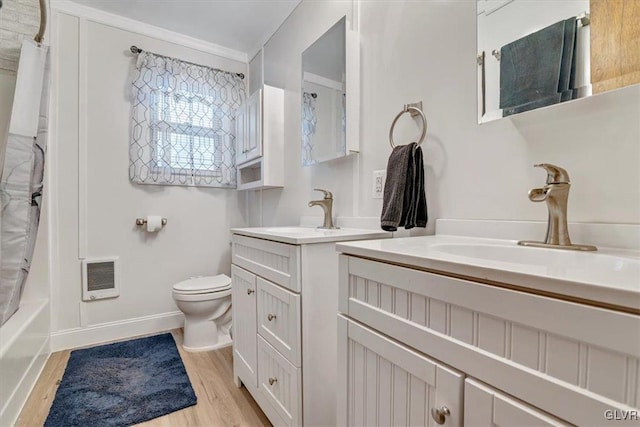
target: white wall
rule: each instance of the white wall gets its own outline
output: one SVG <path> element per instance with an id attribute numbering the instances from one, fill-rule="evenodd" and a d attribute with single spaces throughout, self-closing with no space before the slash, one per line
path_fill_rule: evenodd
<path id="1" fill-rule="evenodd" d="M 358 156 L 306 168 L 300 168 L 300 60 L 302 51 L 344 14 L 351 15 L 351 2 L 329 2 L 303 1 L 267 44 L 265 51 L 265 81 L 285 88 L 285 142 L 286 152 L 285 189 L 267 190 L 249 196 L 251 224 L 277 225 L 296 224 L 300 215 L 321 215 L 307 206 L 315 187 L 326 188 L 334 192 L 336 216 L 377 217 L 381 210 L 381 200 L 371 198 L 372 171 L 385 168 L 390 149 L 387 135 L 391 121 L 405 103 L 422 100 L 429 123 L 428 137 L 424 144 L 427 197 L 430 221 L 426 232 L 433 232 L 436 218 L 523 220 L 547 220 L 546 205 L 529 202 L 527 192 L 531 187 L 543 185 L 546 177 L 543 171 L 532 167 L 534 163 L 549 162 L 568 169 L 572 182 L 568 214 L 571 222 L 640 223 L 640 87 L 635 87 L 527 113 L 514 118 L 478 125 L 476 106 L 476 20 L 475 1 L 449 1 L 443 0 L 360 2 L 359 23 L 361 39 L 361 152 Z M 397 142 L 418 136 L 418 126 L 403 116 L 394 135 Z"/>
<path id="2" fill-rule="evenodd" d="M 232 190 L 186 187 L 143 186 L 130 183 L 128 175 L 129 118 L 131 105 L 128 95 L 135 58 L 128 51 L 132 44 L 146 50 L 234 72 L 247 72 L 245 62 L 228 59 L 175 43 L 164 41 L 67 13 L 54 12 L 56 75 L 56 135 L 51 148 L 55 164 L 55 222 L 57 226 L 53 233 L 56 249 L 54 256 L 53 313 L 54 349 L 79 342 L 68 337 L 84 328 L 148 316 L 152 318 L 177 312 L 171 294 L 172 284 L 192 276 L 230 273 L 230 226 L 244 225 L 242 203 L 245 199 Z M 120 297 L 86 303 L 81 302 L 81 258 L 97 258 L 110 256 L 120 257 L 121 279 Z M 135 219 L 150 214 L 162 215 L 168 219 L 168 225 L 157 234 L 148 234 L 135 225 Z M 133 332 L 124 328 L 124 334 Z"/>

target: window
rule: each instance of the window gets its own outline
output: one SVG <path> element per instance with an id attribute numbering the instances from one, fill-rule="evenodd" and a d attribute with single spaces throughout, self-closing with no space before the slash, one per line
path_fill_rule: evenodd
<path id="1" fill-rule="evenodd" d="M 235 110 L 244 102 L 245 90 L 242 78 L 238 75 L 145 52 L 139 54 L 132 86 L 132 131 L 129 150 L 130 158 L 129 176 L 132 182 L 140 184 L 202 186 L 236 188 L 235 142 Z"/>
<path id="2" fill-rule="evenodd" d="M 221 117 L 225 116 L 224 107 L 215 107 L 213 101 L 205 99 L 194 94 L 186 93 L 171 94 L 166 92 L 160 92 L 153 97 L 153 119 L 151 126 L 153 145 L 152 150 L 156 168 L 170 168 L 176 173 L 183 175 L 191 175 L 196 171 L 214 176 L 221 176 L 223 126 Z"/>

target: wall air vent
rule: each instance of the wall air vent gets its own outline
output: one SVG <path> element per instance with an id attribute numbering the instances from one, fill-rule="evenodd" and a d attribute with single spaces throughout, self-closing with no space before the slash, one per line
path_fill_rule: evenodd
<path id="1" fill-rule="evenodd" d="M 108 259 L 91 259 L 82 261 L 83 288 L 82 297 L 83 301 L 90 301 L 107 298 L 113 298 L 119 296 L 118 258 L 110 258 Z"/>

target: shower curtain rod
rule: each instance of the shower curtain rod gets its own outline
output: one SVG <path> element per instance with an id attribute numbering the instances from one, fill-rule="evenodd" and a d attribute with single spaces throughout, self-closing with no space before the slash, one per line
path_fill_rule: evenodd
<path id="1" fill-rule="evenodd" d="M 223 72 L 228 72 L 217 68 L 210 67 L 195 63 L 187 61 L 179 60 L 182 62 L 192 65 L 209 69 L 216 71 Z M 143 50 L 134 45 L 130 46 L 130 50 L 134 55 L 138 55 L 140 53 L 144 52 Z M 152 54 L 161 58 L 170 59 L 175 59 L 168 56 L 162 55 L 155 53 Z M 239 77 L 244 80 L 245 75 L 242 73 L 234 73 Z M 151 52 L 146 51 L 150 54 Z M 40 0 L 43 1 L 45 0 Z"/>
<path id="2" fill-rule="evenodd" d="M 34 41 L 39 44 L 42 42 L 46 28 L 47 19 L 46 0 L 39 0 L 40 14 L 40 23 L 39 30 L 35 37 L 34 36 Z"/>

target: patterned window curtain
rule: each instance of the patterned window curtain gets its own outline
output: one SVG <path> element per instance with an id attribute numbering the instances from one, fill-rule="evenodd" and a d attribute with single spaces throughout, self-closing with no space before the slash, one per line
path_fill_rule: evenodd
<path id="1" fill-rule="evenodd" d="M 313 136 L 316 131 L 317 119 L 315 109 L 316 100 L 312 93 L 303 92 L 302 101 L 302 164 L 305 166 L 311 165 L 318 162 L 313 158 Z"/>
<path id="2" fill-rule="evenodd" d="M 130 142 L 130 164 L 129 173 L 131 181 L 138 184 L 179 185 L 236 188 L 235 141 L 234 111 L 245 101 L 245 88 L 243 80 L 236 74 L 196 65 L 142 51 L 138 57 L 132 88 L 132 130 Z"/>

